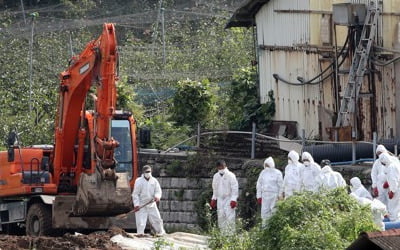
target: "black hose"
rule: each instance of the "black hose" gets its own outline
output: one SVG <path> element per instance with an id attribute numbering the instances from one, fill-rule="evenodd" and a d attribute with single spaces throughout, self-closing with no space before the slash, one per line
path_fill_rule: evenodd
<path id="1" fill-rule="evenodd" d="M 335 60 L 324 70 L 319 74 L 311 79 L 307 81 L 299 83 L 291 82 L 280 77 L 278 74 L 274 73 L 273 76 L 275 80 L 278 80 L 290 85 L 301 86 L 309 84 L 310 85 L 314 85 L 319 84 L 329 78 L 334 72 L 335 71 L 330 72 L 329 74 L 320 80 L 316 82 L 312 82 L 316 79 L 320 77 L 331 68 L 338 59 L 341 55 L 342 56 L 345 49 L 349 41 L 350 36 L 352 32 L 350 31 L 349 31 L 344 44 Z M 344 62 L 348 54 L 348 50 L 342 60 L 338 65 L 339 68 Z"/>

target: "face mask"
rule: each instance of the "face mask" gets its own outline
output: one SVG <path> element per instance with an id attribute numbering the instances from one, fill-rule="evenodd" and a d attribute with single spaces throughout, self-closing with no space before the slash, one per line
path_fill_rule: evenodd
<path id="1" fill-rule="evenodd" d="M 294 162 L 290 159 L 288 159 L 288 164 L 292 164 Z"/>
<path id="2" fill-rule="evenodd" d="M 303 163 L 305 166 L 309 166 L 310 164 L 310 162 L 306 161 Z"/>
<path id="3" fill-rule="evenodd" d="M 148 179 L 151 177 L 151 173 L 144 173 L 144 177 Z"/>
<path id="4" fill-rule="evenodd" d="M 224 174 L 225 173 L 225 169 L 220 169 L 222 170 L 218 170 L 219 174 Z"/>

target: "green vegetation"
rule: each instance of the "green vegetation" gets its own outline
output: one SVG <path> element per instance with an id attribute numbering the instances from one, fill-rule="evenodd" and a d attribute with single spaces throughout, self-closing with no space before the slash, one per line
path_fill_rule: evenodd
<path id="1" fill-rule="evenodd" d="M 150 118 L 145 120 L 142 124 L 142 126 L 149 128 L 152 134 L 151 139 L 151 147 L 165 150 L 172 146 L 177 144 L 186 139 L 187 139 L 190 134 L 191 128 L 187 126 L 176 126 L 174 122 L 169 120 L 167 115 L 161 115 L 155 115 Z"/>
<path id="2" fill-rule="evenodd" d="M 272 90 L 268 94 L 268 102 L 264 104 L 260 103 L 257 77 L 257 73 L 254 68 L 241 68 L 234 76 L 231 87 L 229 90 L 229 97 L 227 105 L 229 111 L 227 114 L 230 128 L 241 130 L 251 130 L 252 122 L 256 122 L 257 127 L 261 132 L 266 129 L 275 113 L 275 101 Z"/>
<path id="3" fill-rule="evenodd" d="M 214 228 L 210 231 L 211 236 L 210 245 L 212 249 L 279 249 L 287 250 L 308 249 L 334 250 L 339 249 L 344 249 L 354 241 L 362 231 L 373 231 L 378 229 L 374 224 L 372 220 L 372 216 L 370 207 L 359 205 L 356 200 L 349 196 L 345 189 L 336 189 L 331 191 L 327 191 L 317 194 L 306 192 L 293 196 L 277 204 L 277 210 L 268 221 L 264 229 L 259 224 L 255 226 L 248 231 L 243 231 L 239 225 L 236 234 L 231 237 L 226 237 L 222 235 Z"/>
<path id="4" fill-rule="evenodd" d="M 26 20 L 22 19 L 20 1 L 9 1 L 0 7 L 0 51 L 2 55 L 0 62 L 0 145 L 4 146 L 4 140 L 11 129 L 18 129 L 23 145 L 52 143 L 58 95 L 58 74 L 68 67 L 68 62 L 72 55 L 80 52 L 88 42 L 99 36 L 103 20 L 110 18 L 116 22 L 120 57 L 118 95 L 118 108 L 133 111 L 140 127 L 147 126 L 152 130 L 152 148 L 165 149 L 193 135 L 194 123 L 202 122 L 202 129 L 226 129 L 230 109 L 235 102 L 228 103 L 228 93 L 234 73 L 240 69 L 248 66 L 253 56 L 253 46 L 252 31 L 247 29 L 223 29 L 232 11 L 241 1 L 227 1 L 221 0 L 198 4 L 193 1 L 164 0 L 114 1 L 95 1 L 47 0 L 27 3 L 25 7 Z M 194 104 L 183 99 L 190 89 L 199 91 L 189 97 L 197 96 Z M 164 34 L 162 28 L 160 1 L 164 10 Z M 192 88 L 200 81 L 202 88 Z M 38 13 L 35 17 L 30 13 Z M 33 27 L 33 40 L 31 36 Z"/>
<path id="5" fill-rule="evenodd" d="M 160 237 L 162 238 L 160 238 L 154 242 L 154 247 L 151 249 L 158 250 L 169 249 L 173 249 L 173 245 L 174 245 L 173 243 L 168 241 L 164 238 Z"/>
<path id="6" fill-rule="evenodd" d="M 172 110 L 172 115 L 171 119 L 175 121 L 179 125 L 187 125 L 191 127 L 196 127 L 197 123 L 206 124 L 209 117 L 213 110 L 215 110 L 215 105 L 213 105 L 213 100 L 215 98 L 210 87 L 209 81 L 205 80 L 201 82 L 187 80 L 183 81 L 179 81 L 177 87 L 175 94 L 172 100 L 173 104 L 171 108 Z"/>

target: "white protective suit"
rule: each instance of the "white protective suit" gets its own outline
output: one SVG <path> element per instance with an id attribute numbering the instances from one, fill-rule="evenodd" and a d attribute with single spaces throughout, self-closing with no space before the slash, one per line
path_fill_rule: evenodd
<path id="1" fill-rule="evenodd" d="M 387 153 L 382 153 L 379 157 L 381 162 L 387 169 L 387 179 L 389 186 L 386 192 L 393 192 L 393 197 L 391 198 L 388 194 L 389 201 L 388 199 L 388 204 L 387 208 L 389 216 L 390 221 L 400 221 L 400 163 Z"/>
<path id="2" fill-rule="evenodd" d="M 313 158 L 309 152 L 304 152 L 303 151 L 302 156 L 303 165 L 300 172 L 301 188 L 302 190 L 307 191 L 311 191 L 315 192 L 318 191 L 317 179 L 321 171 L 321 167 L 316 163 L 315 163 Z"/>
<path id="3" fill-rule="evenodd" d="M 372 197 L 370 193 L 363 185 L 358 177 L 353 177 L 350 181 L 351 186 L 350 188 L 352 193 L 358 197 L 365 198 L 372 200 Z"/>
<path id="4" fill-rule="evenodd" d="M 376 159 L 374 163 L 371 172 L 372 186 L 372 191 L 373 193 L 376 188 L 378 192 L 377 200 L 378 198 L 383 204 L 388 205 L 388 190 L 383 188 L 383 185 L 387 180 L 386 174 L 387 168 L 382 165 L 380 160 L 379 159 Z M 383 153 L 387 152 L 387 149 L 382 145 L 378 145 L 376 149 L 376 153 L 378 156 L 378 158 L 381 153 Z"/>
<path id="5" fill-rule="evenodd" d="M 283 181 L 283 190 L 285 198 L 289 197 L 289 196 L 293 195 L 294 192 L 299 192 L 301 188 L 300 176 L 300 172 L 302 165 L 299 161 L 299 154 L 295 151 L 293 150 L 288 153 L 288 164 L 285 168 L 285 173 Z"/>
<path id="6" fill-rule="evenodd" d="M 158 180 L 151 176 L 147 181 L 143 175 L 136 179 L 132 196 L 134 206 L 142 206 L 156 198 L 160 199 L 162 195 L 161 187 Z M 141 208 L 135 214 L 137 230 L 137 234 L 143 234 L 146 226 L 147 218 L 148 218 L 151 225 L 157 234 L 165 234 L 165 231 L 163 227 L 163 221 L 161 218 L 159 211 L 157 207 L 156 202 L 153 202 Z"/>
<path id="7" fill-rule="evenodd" d="M 360 205 L 366 206 L 370 206 L 373 218 L 374 223 L 383 231 L 385 230 L 385 225 L 383 221 L 384 217 L 387 213 L 387 209 L 386 207 L 380 200 L 376 199 L 371 200 L 367 198 L 365 198 L 359 197 L 353 193 L 349 194 L 358 201 Z"/>
<path id="8" fill-rule="evenodd" d="M 212 187 L 213 191 L 212 200 L 217 200 L 217 205 L 218 225 L 220 229 L 223 233 L 229 234 L 230 232 L 234 232 L 235 226 L 235 219 L 236 215 L 235 210 L 237 208 L 231 208 L 230 202 L 233 201 L 237 202 L 237 200 L 239 191 L 238 184 L 235 174 L 228 170 L 226 167 L 222 175 L 218 172 L 214 174 L 212 182 Z"/>
<path id="9" fill-rule="evenodd" d="M 276 202 L 277 202 L 278 198 L 282 196 L 283 188 L 283 177 L 282 172 L 275 168 L 275 164 L 272 157 L 268 157 L 264 162 L 264 170 L 262 170 L 257 181 L 256 189 L 257 193 L 256 195 L 257 199 L 262 198 L 261 209 L 261 217 L 264 225 L 266 219 L 268 219 L 272 214 L 274 210 Z"/>
<path id="10" fill-rule="evenodd" d="M 328 165 L 322 168 L 320 173 L 317 179 L 317 184 L 319 189 L 332 189 L 342 187 L 346 187 L 346 183 L 342 176 L 339 172 L 333 171 L 331 167 Z"/>

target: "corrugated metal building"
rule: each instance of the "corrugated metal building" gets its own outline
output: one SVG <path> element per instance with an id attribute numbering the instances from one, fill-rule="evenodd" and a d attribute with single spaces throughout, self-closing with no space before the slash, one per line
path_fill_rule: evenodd
<path id="1" fill-rule="evenodd" d="M 256 27 L 258 64 L 260 77 L 260 98 L 262 103 L 267 102 L 267 92 L 273 89 L 276 102 L 277 111 L 274 120 L 297 121 L 299 131 L 305 129 L 307 138 L 316 137 L 323 139 L 334 139 L 333 135 L 337 135 L 335 131 L 345 131 L 335 127 L 337 115 L 346 86 L 352 56 L 356 43 L 357 32 L 355 26 L 338 25 L 333 22 L 333 6 L 342 3 L 364 4 L 368 5 L 372 1 L 362 0 L 345 1 L 328 0 L 246 0 L 234 14 L 226 27 Z M 381 14 L 378 19 L 377 33 L 370 63 L 370 69 L 364 79 L 354 114 L 355 119 L 349 124 L 352 128 L 353 134 L 360 140 L 371 140 L 373 132 L 377 132 L 379 138 L 390 138 L 394 136 L 400 136 L 400 113 L 396 106 L 400 105 L 400 98 L 396 98 L 395 92 L 400 93 L 400 62 L 396 61 L 400 53 L 400 34 L 399 30 L 400 14 L 400 0 L 387 0 L 383 1 L 373 1 L 381 7 Z M 344 43 L 349 35 L 348 43 Z M 349 29 L 355 32 L 349 33 Z"/>

